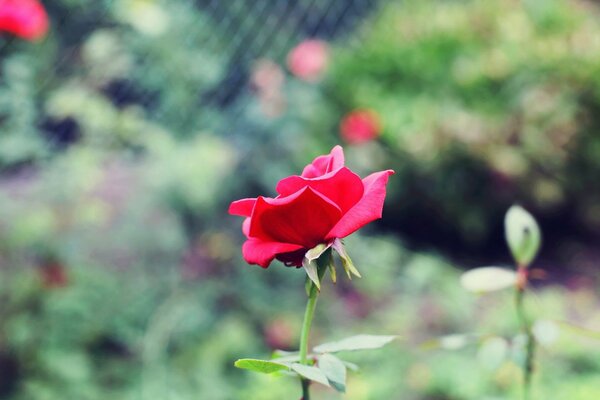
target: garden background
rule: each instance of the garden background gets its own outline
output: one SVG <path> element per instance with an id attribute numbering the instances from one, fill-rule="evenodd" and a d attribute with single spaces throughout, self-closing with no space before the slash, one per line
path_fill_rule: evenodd
<path id="1" fill-rule="evenodd" d="M 0 37 L 0 399 L 21 400 L 239 399 L 274 400 L 300 397 L 297 381 L 238 370 L 232 364 L 239 357 L 267 358 L 273 349 L 297 349 L 303 304 L 305 272 L 275 263 L 267 270 L 243 263 L 240 219 L 226 214 L 230 200 L 273 193 L 274 184 L 340 143 L 344 145 L 347 163 L 360 174 L 393 167 L 383 219 L 347 239 L 349 251 L 364 278 L 325 284 L 311 339 L 316 343 L 360 333 L 394 334 L 401 337 L 383 350 L 350 356 L 361 360 L 361 371 L 350 374 L 347 396 L 315 385 L 317 399 L 492 400 L 520 398 L 520 350 L 514 337 L 518 330 L 510 291 L 478 296 L 463 290 L 458 279 L 462 270 L 481 265 L 511 265 L 503 234 L 504 212 L 518 202 L 535 215 L 543 231 L 543 249 L 533 266 L 534 292 L 527 302 L 528 311 L 540 320 L 540 353 L 532 390 L 536 399 L 595 400 L 600 398 L 600 91 L 600 4 L 594 1 L 478 0 L 351 0 L 49 0 L 43 2 L 51 21 L 47 36 L 33 42 L 4 33 Z M 509 346 L 500 352 L 484 343 L 492 335 L 507 337 Z"/>

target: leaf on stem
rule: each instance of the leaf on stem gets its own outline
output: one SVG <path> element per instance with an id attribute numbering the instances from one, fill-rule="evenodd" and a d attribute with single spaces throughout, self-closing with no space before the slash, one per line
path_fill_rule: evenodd
<path id="1" fill-rule="evenodd" d="M 272 353 L 271 357 L 271 360 L 275 362 L 282 363 L 286 363 L 299 362 L 300 358 L 300 356 L 298 352 L 292 352 L 280 350 L 276 350 Z M 312 357 L 314 355 L 310 354 L 309 353 L 308 357 Z"/>
<path id="2" fill-rule="evenodd" d="M 318 367 L 323 371 L 332 387 L 341 393 L 345 393 L 346 387 L 346 365 L 338 358 L 330 354 L 324 354 L 318 358 Z"/>
<path id="3" fill-rule="evenodd" d="M 316 260 L 324 254 L 331 246 L 331 244 L 320 244 L 307 251 L 304 257 L 302 264 L 309 279 L 314 283 L 316 287 L 320 290 L 320 282 L 323 273 L 319 273 L 319 268 L 317 264 Z M 310 290 L 310 284 L 307 289 L 308 294 Z"/>
<path id="4" fill-rule="evenodd" d="M 515 271 L 504 268 L 496 267 L 482 267 L 467 271 L 460 277 L 460 282 L 464 289 L 476 293 L 483 293 L 495 291 L 515 286 L 517 279 L 517 274 Z"/>
<path id="5" fill-rule="evenodd" d="M 347 369 L 348 370 L 355 372 L 359 371 L 360 370 L 359 366 L 351 362 L 346 361 L 344 360 L 340 360 L 343 362 Z"/>
<path id="6" fill-rule="evenodd" d="M 491 371 L 498 369 L 505 361 L 509 353 L 509 345 L 505 338 L 494 336 L 483 341 L 478 350 L 477 357 L 480 364 L 485 368 Z"/>
<path id="7" fill-rule="evenodd" d="M 280 358 L 292 356 L 299 356 L 297 351 L 287 351 L 279 349 L 277 349 L 272 352 L 271 358 L 276 359 L 276 358 Z"/>
<path id="8" fill-rule="evenodd" d="M 363 335 L 354 336 L 337 341 L 323 344 L 317 346 L 312 350 L 317 353 L 333 353 L 341 351 L 351 351 L 381 348 L 398 337 L 394 335 Z"/>
<path id="9" fill-rule="evenodd" d="M 291 368 L 289 366 L 281 363 L 271 361 L 256 359 L 238 359 L 233 365 L 238 368 L 250 370 L 256 372 L 269 374 L 272 373 L 285 370 L 289 370 Z"/>
<path id="10" fill-rule="evenodd" d="M 331 244 L 327 245 L 328 244 L 319 244 L 305 253 L 305 258 L 309 260 L 309 261 L 313 261 L 317 259 L 330 247 L 331 247 Z"/>
<path id="11" fill-rule="evenodd" d="M 319 279 L 317 266 L 315 262 L 311 261 L 307 258 L 304 258 L 303 262 L 303 266 L 306 273 L 310 281 L 320 290 L 320 281 Z M 308 285 L 307 289 L 307 293 L 311 292 L 310 291 L 310 285 Z"/>
<path id="12" fill-rule="evenodd" d="M 537 320 L 534 324 L 532 328 L 532 333 L 537 341 L 541 344 L 547 346 L 552 344 L 558 340 L 560 333 L 560 328 L 555 322 L 548 320 Z"/>
<path id="13" fill-rule="evenodd" d="M 343 267 L 349 279 L 352 279 L 352 275 L 361 278 L 362 276 L 354 265 L 352 261 L 346 251 L 345 247 L 340 239 L 335 239 L 332 245 L 333 249 L 337 252 L 340 257 Z"/>
<path id="14" fill-rule="evenodd" d="M 301 376 L 305 378 L 322 384 L 329 387 L 330 385 L 327 377 L 323 371 L 316 367 L 312 366 L 303 365 L 298 363 L 291 364 L 291 369 L 297 373 Z"/>
<path id="15" fill-rule="evenodd" d="M 337 279 L 336 271 L 335 266 L 333 262 L 333 260 L 332 259 L 330 263 L 328 263 L 328 268 L 330 272 L 331 279 L 333 283 L 336 283 Z"/>

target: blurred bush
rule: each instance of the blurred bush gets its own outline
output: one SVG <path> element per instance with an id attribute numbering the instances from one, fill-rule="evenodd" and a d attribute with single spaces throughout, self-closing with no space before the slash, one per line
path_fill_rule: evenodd
<path id="1" fill-rule="evenodd" d="M 190 137 L 207 128 L 218 115 L 201 103 L 200 93 L 219 81 L 224 70 L 224 63 L 219 34 L 202 12 L 187 1 L 166 2 L 135 0 L 124 0 L 108 4 L 104 2 L 62 0 L 47 6 L 54 25 L 49 35 L 43 42 L 32 44 L 8 38 L 0 46 L 0 131 L 4 133 L 0 139 L 0 166 L 18 165 L 51 155 L 54 150 L 75 143 L 108 149 L 136 149 L 152 132 L 165 131 L 178 138 Z"/>
<path id="2" fill-rule="evenodd" d="M 234 369 L 232 363 L 241 354 L 265 358 L 275 347 L 294 349 L 301 320 L 297 314 L 305 300 L 302 270 L 275 265 L 266 271 L 245 266 L 238 256 L 224 255 L 217 259 L 214 241 L 195 280 L 186 275 L 177 249 L 161 248 L 162 258 L 120 267 L 79 263 L 63 264 L 69 279 L 61 285 L 48 285 L 47 274 L 39 274 L 42 267 L 13 269 L 11 275 L 3 275 L 0 308 L 1 327 L 0 346 L 0 398 L 48 400 L 70 398 L 97 400 L 103 399 L 208 398 L 218 400 L 240 399 L 273 400 L 295 396 L 299 391 L 296 381 L 285 377 L 257 376 Z M 349 282 L 342 276 L 336 287 L 327 282 L 314 328 L 313 343 L 344 337 L 350 332 L 385 332 L 402 336 L 384 351 L 347 356 L 363 365 L 360 373 L 350 373 L 348 399 L 510 399 L 519 392 L 518 347 L 512 342 L 516 324 L 510 292 L 478 298 L 461 290 L 457 272 L 439 258 L 407 252 L 392 238 L 352 237 L 348 244 L 366 279 Z M 535 386 L 540 397 L 591 400 L 599 395 L 595 383 L 600 366 L 593 354 L 598 345 L 573 331 L 561 329 L 558 337 L 542 346 Z M 582 325 L 593 326 L 598 323 L 597 300 L 591 290 L 581 290 L 568 302 L 562 289 L 551 286 L 539 292 L 535 304 L 535 318 L 574 319 Z M 491 366 L 477 356 L 476 341 L 451 339 L 453 333 L 467 333 L 470 338 L 498 333 L 511 340 L 511 354 Z M 340 395 L 323 387 L 314 386 L 318 399 L 342 399 Z M 119 236 L 129 243 L 130 237 Z"/>
<path id="3" fill-rule="evenodd" d="M 372 155 L 399 172 L 394 179 L 385 223 L 421 241 L 466 249 L 489 249 L 490 243 L 499 241 L 501 215 L 511 203 L 518 201 L 530 207 L 550 229 L 558 226 L 576 236 L 597 238 L 600 231 L 600 191 L 596 183 L 600 174 L 600 40 L 599 10 L 594 3 L 573 1 L 409 1 L 384 6 L 379 16 L 365 24 L 361 42 L 351 47 L 342 47 L 336 51 L 320 106 L 323 111 L 312 117 L 315 135 L 336 131 L 343 116 L 353 109 L 368 109 L 379 115 L 383 129 L 381 143 L 385 147 Z"/>

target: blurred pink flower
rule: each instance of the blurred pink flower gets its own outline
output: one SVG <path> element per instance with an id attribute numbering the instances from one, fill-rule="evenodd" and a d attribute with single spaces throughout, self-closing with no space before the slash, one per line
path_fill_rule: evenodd
<path id="1" fill-rule="evenodd" d="M 273 61 L 266 59 L 258 59 L 252 69 L 251 78 L 252 87 L 255 89 L 259 102 L 261 111 L 266 117 L 273 118 L 280 116 L 285 111 L 286 101 L 282 89 L 285 79 L 285 75 L 281 67 Z"/>
<path id="2" fill-rule="evenodd" d="M 341 121 L 340 126 L 340 134 L 345 141 L 352 144 L 356 144 L 366 142 L 376 138 L 380 134 L 381 126 L 379 115 L 374 111 L 366 109 L 359 109 L 346 114 Z"/>
<path id="3" fill-rule="evenodd" d="M 290 51 L 287 58 L 288 69 L 297 77 L 308 82 L 314 82 L 318 80 L 326 68 L 329 57 L 329 52 L 327 44 L 320 40 L 311 39 L 303 41 Z"/>
<path id="4" fill-rule="evenodd" d="M 45 36 L 48 30 L 49 24 L 48 16 L 42 4 L 36 0 L 0 0 L 0 31 L 5 31 L 24 39 L 32 41 L 40 39 Z"/>
<path id="5" fill-rule="evenodd" d="M 268 323 L 264 330 L 264 339 L 267 345 L 268 346 L 273 349 L 287 349 L 292 347 L 294 339 L 294 329 L 285 319 L 279 318 Z"/>

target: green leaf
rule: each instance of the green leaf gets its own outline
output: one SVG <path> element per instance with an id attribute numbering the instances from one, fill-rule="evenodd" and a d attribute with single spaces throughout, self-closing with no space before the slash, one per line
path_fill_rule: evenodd
<path id="1" fill-rule="evenodd" d="M 523 208 L 515 205 L 510 208 L 507 213 L 505 219 L 505 236 L 513 257 L 518 264 L 524 266 L 528 266 L 537 255 L 541 242 L 541 235 L 539 227 L 533 216 Z"/>
<path id="2" fill-rule="evenodd" d="M 425 350 L 439 349 L 450 350 L 457 350 L 463 348 L 468 345 L 474 343 L 478 338 L 478 336 L 473 334 L 452 334 L 429 340 L 421 344 L 421 348 Z"/>
<path id="3" fill-rule="evenodd" d="M 339 341 L 326 343 L 316 346 L 313 350 L 317 353 L 333 353 L 341 351 L 348 351 L 372 349 L 380 348 L 397 338 L 397 336 L 381 335 L 356 335 Z"/>
<path id="4" fill-rule="evenodd" d="M 273 359 L 278 358 L 280 358 L 292 356 L 298 356 L 299 358 L 299 354 L 298 351 L 288 351 L 277 349 L 273 351 L 271 356 Z"/>
<path id="5" fill-rule="evenodd" d="M 307 251 L 304 257 L 303 262 L 303 266 L 308 277 L 310 281 L 314 283 L 318 290 L 320 290 L 320 282 L 323 275 L 325 271 L 326 266 L 322 268 L 320 264 L 324 263 L 317 260 L 331 247 L 331 244 L 328 245 L 324 244 L 320 244 Z M 307 295 L 311 296 L 310 295 L 310 285 L 306 286 Z M 326 254 L 324 257 L 331 257 Z M 327 262 L 331 262 L 328 259 Z"/>
<path id="6" fill-rule="evenodd" d="M 352 274 L 360 278 L 361 278 L 361 275 L 355 266 L 347 253 L 343 244 L 340 239 L 335 239 L 332 245 L 333 249 L 337 252 L 340 257 L 343 267 L 349 279 L 352 279 Z"/>
<path id="7" fill-rule="evenodd" d="M 268 374 L 284 370 L 288 370 L 291 368 L 289 366 L 281 363 L 271 361 L 255 359 L 238 359 L 234 364 L 237 368 L 250 370 L 256 372 L 264 373 Z"/>
<path id="8" fill-rule="evenodd" d="M 276 362 L 282 363 L 286 363 L 299 362 L 300 359 L 299 352 L 292 352 L 280 350 L 275 350 L 272 354 L 272 359 Z M 307 358 L 314 358 L 315 354 L 307 354 Z"/>
<path id="9" fill-rule="evenodd" d="M 280 350 L 276 350 L 272 353 L 271 358 L 271 360 L 280 363 L 284 363 L 299 362 L 300 358 L 299 353 L 297 352 L 292 352 Z M 308 355 L 311 356 L 313 355 Z"/>
<path id="10" fill-rule="evenodd" d="M 311 261 L 307 258 L 304 258 L 303 262 L 303 266 L 306 273 L 311 282 L 320 290 L 320 282 L 318 274 L 317 266 L 315 262 Z M 310 289 L 310 284 L 308 290 L 307 288 L 307 293 L 309 293 Z"/>
<path id="11" fill-rule="evenodd" d="M 336 283 L 337 279 L 336 271 L 335 266 L 333 262 L 331 262 L 328 264 L 328 268 L 330 272 L 331 279 L 333 283 Z"/>
<path id="12" fill-rule="evenodd" d="M 566 321 L 554 321 L 559 327 L 581 336 L 584 337 L 596 340 L 600 340 L 600 331 L 591 330 L 591 329 L 577 325 L 571 323 Z"/>
<path id="13" fill-rule="evenodd" d="M 488 370 L 493 371 L 500 367 L 506 359 L 509 352 L 509 344 L 504 338 L 498 337 L 491 337 L 482 342 L 478 350 L 477 357 L 480 364 Z"/>
<path id="14" fill-rule="evenodd" d="M 322 384 L 326 386 L 330 386 L 328 379 L 324 372 L 318 368 L 313 366 L 309 366 L 296 363 L 291 364 L 291 369 L 296 372 L 301 376 L 308 379 Z"/>
<path id="15" fill-rule="evenodd" d="M 343 360 L 342 361 L 347 369 L 352 371 L 355 372 L 359 371 L 359 366 L 353 363 Z"/>
<path id="16" fill-rule="evenodd" d="M 338 391 L 345 394 L 346 386 L 346 367 L 344 363 L 338 358 L 330 354 L 324 354 L 318 358 L 318 367 L 323 371 L 332 387 L 333 387 Z"/>
<path id="17" fill-rule="evenodd" d="M 504 289 L 510 287 L 514 287 L 517 279 L 517 275 L 515 271 L 498 267 L 482 267 L 467 271 L 461 276 L 460 281 L 463 288 L 471 292 L 480 293 L 490 292 Z"/>
<path id="18" fill-rule="evenodd" d="M 550 345 L 554 343 L 559 338 L 560 334 L 560 327 L 555 322 L 548 320 L 537 320 L 534 324 L 532 328 L 532 332 L 534 336 L 539 343 L 543 345 Z"/>
<path id="19" fill-rule="evenodd" d="M 331 244 L 328 245 L 324 244 L 320 244 L 306 252 L 304 257 L 310 261 L 313 261 L 319 258 L 325 251 L 331 247 Z"/>

